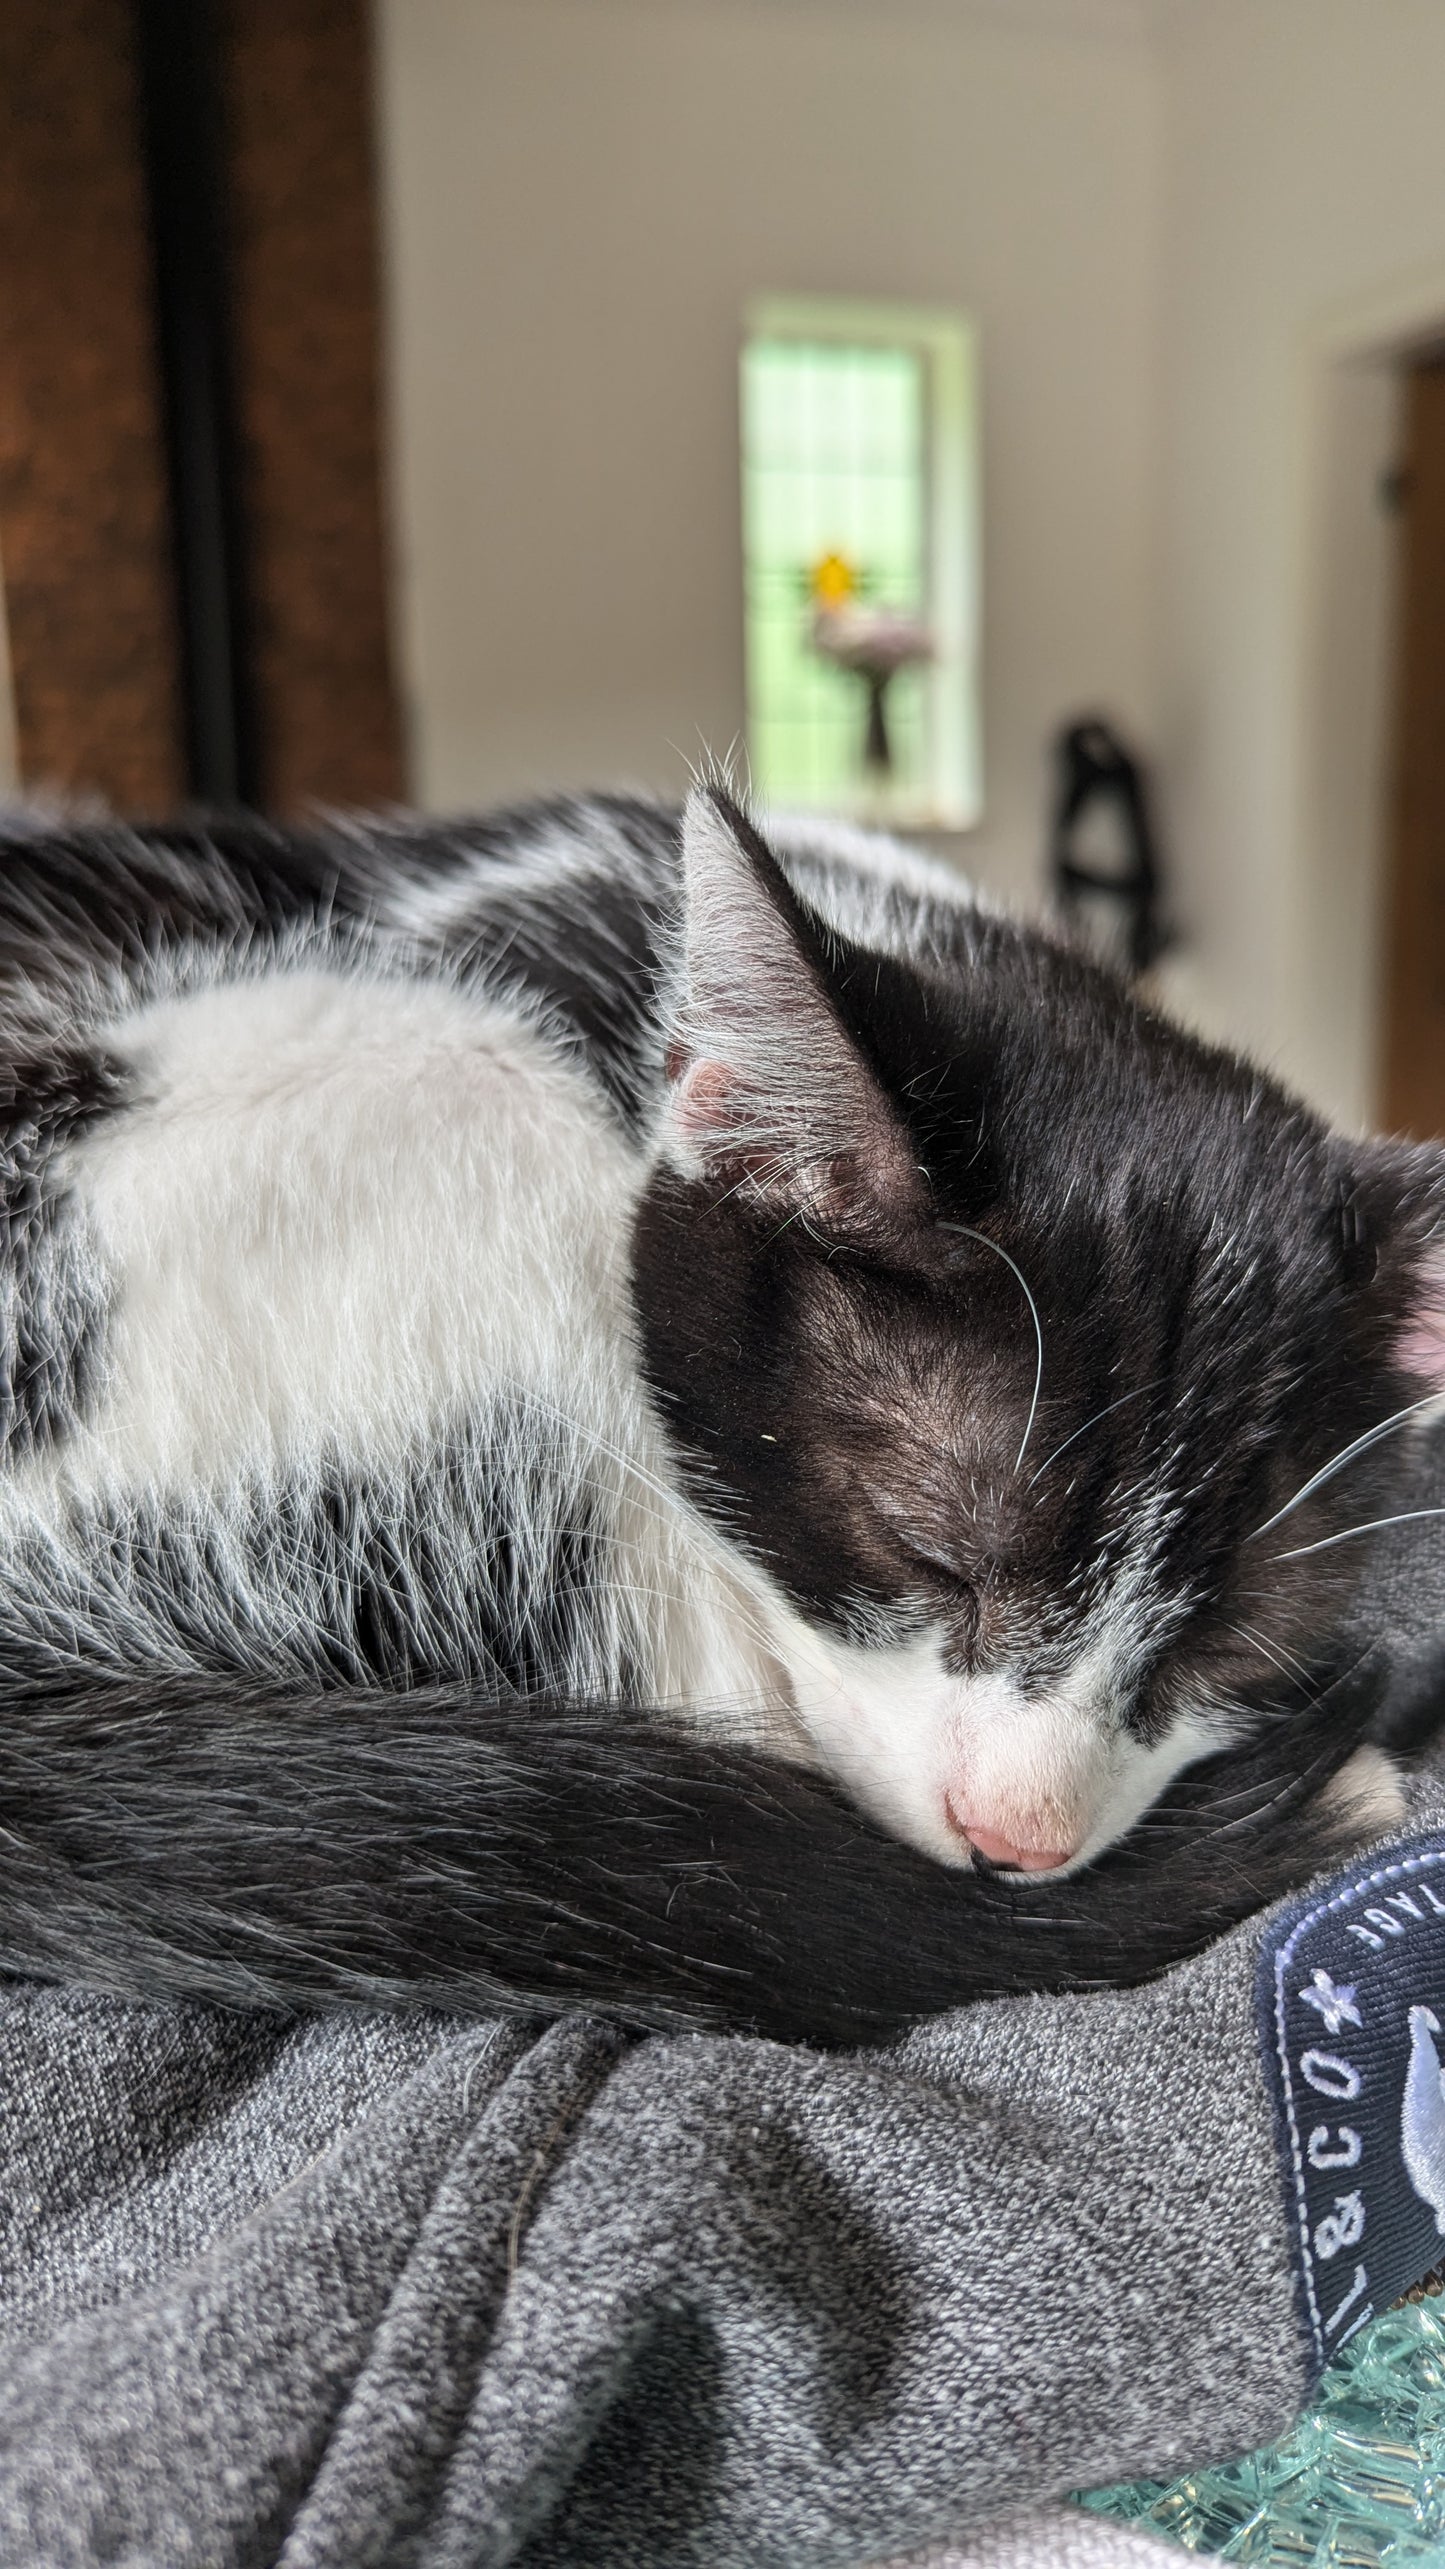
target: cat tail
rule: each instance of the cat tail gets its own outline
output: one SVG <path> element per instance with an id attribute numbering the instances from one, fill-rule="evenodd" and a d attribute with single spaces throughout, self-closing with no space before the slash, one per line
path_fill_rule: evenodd
<path id="1" fill-rule="evenodd" d="M 1071 1879 L 1034 1886 L 936 1865 L 874 1829 L 816 1776 L 746 1749 L 704 1742 L 618 1708 L 532 1699 L 482 1702 L 453 1692 L 288 1694 L 276 1686 L 196 1678 L 137 1681 L 64 1679 L 14 1693 L 0 1723 L 0 1969 L 141 2000 L 200 1999 L 247 2011 L 426 2006 L 467 2013 L 595 2011 L 658 2030 L 725 2029 L 842 2047 L 888 2039 L 930 2013 L 983 1996 L 1136 1982 L 1188 1954 L 1340 1852 L 1350 1833 L 1318 1800 L 1309 1816 L 1271 1785 L 1262 1812 L 1240 1814 L 1240 1767 L 1229 1763 L 1230 1816 L 1211 1822 L 1206 1805 L 1159 1813 L 1137 1843 Z"/>

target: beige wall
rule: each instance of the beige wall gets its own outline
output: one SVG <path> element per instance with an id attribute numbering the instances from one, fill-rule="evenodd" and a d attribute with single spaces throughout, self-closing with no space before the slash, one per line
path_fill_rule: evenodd
<path id="1" fill-rule="evenodd" d="M 1440 0 L 1153 0 L 707 0 L 378 0 L 389 253 L 396 511 L 417 792 L 433 806 L 472 802 L 548 784 L 631 779 L 674 789 L 703 745 L 723 751 L 743 725 L 734 400 L 736 333 L 745 300 L 763 290 L 893 296 L 966 308 L 980 323 L 985 421 L 985 821 L 961 852 L 980 879 L 1027 897 L 1037 891 L 1046 739 L 1060 716 L 1094 702 L 1118 712 L 1154 751 L 1184 943 L 1166 975 L 1176 1000 L 1206 1025 L 1249 1044 L 1350 1120 L 1369 1113 L 1374 1078 L 1376 862 L 1392 540 L 1373 493 L 1391 446 L 1390 350 L 1445 310 L 1445 9 Z"/>
<path id="2" fill-rule="evenodd" d="M 1389 449 L 1388 388 L 1348 365 L 1445 313 L 1445 11 L 1436 0 L 1185 0 L 1166 39 L 1165 418 L 1161 463 L 1161 748 L 1188 947 L 1178 962 L 1179 989 L 1204 1018 L 1258 1047 L 1345 1117 L 1365 1116 L 1373 1098 L 1374 818 L 1378 809 L 1387 527 L 1373 506 L 1374 478 Z"/>
<path id="3" fill-rule="evenodd" d="M 985 420 L 985 818 L 965 857 L 982 878 L 1029 893 L 1037 884 L 1046 737 L 1060 716 L 1099 704 L 1151 735 L 1154 713 L 1152 509 L 1159 219 L 1158 68 L 1125 9 L 1084 11 L 1092 33 L 1057 27 L 1049 10 L 719 0 L 378 0 L 382 139 L 388 220 L 396 504 L 416 791 L 431 806 L 472 802 L 548 784 L 633 779 L 676 790 L 702 745 L 724 751 L 743 723 L 735 401 L 736 348 L 743 304 L 761 290 L 891 296 L 967 309 L 980 323 Z"/>

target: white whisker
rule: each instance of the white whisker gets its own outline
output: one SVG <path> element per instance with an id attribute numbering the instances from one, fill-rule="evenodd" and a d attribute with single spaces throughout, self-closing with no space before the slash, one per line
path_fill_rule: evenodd
<path id="1" fill-rule="evenodd" d="M 1120 1407 L 1162 1384 L 1164 1377 L 1158 1377 L 1125 1393 L 1099 1410 L 1053 1449 L 1032 1476 L 1028 1486 L 1031 1490 L 1054 1461 L 1075 1442 Z"/>
<path id="2" fill-rule="evenodd" d="M 522 1394 L 525 1406 L 551 1418 L 571 1434 L 583 1439 L 597 1451 L 620 1465 L 631 1478 L 664 1502 L 667 1508 L 683 1518 L 693 1518 L 695 1513 L 678 1493 L 667 1488 L 636 1456 L 610 1440 L 583 1418 L 529 1385 Z"/>
<path id="3" fill-rule="evenodd" d="M 1360 1535 L 1382 1530 L 1399 1524 L 1430 1518 L 1445 1517 L 1445 1507 L 1438 1506 L 1402 1512 L 1348 1528 L 1312 1543 L 1271 1557 L 1275 1560 L 1286 1560 L 1303 1557 L 1332 1547 Z"/>
<path id="4" fill-rule="evenodd" d="M 972 1239 L 999 1257 L 1011 1270 L 1026 1297 L 1033 1323 L 1037 1349 L 1036 1368 L 1033 1393 L 1023 1438 L 1014 1468 L 1016 1473 L 1021 1467 L 1031 1434 L 1040 1395 L 1044 1360 L 1044 1345 L 1042 1329 L 1035 1297 L 1016 1262 L 1008 1252 L 982 1232 L 969 1226 L 951 1222 L 940 1222 L 940 1228 Z"/>
<path id="5" fill-rule="evenodd" d="M 1254 1540 L 1271 1531 L 1347 1465 L 1426 1408 L 1438 1403 L 1441 1395 L 1433 1392 L 1415 1401 L 1355 1439 L 1323 1466 L 1269 1519 L 1256 1529 L 1248 1539 Z"/>
<path id="6" fill-rule="evenodd" d="M 1234 1634 L 1260 1653 L 1287 1678 L 1308 1678 L 1309 1672 L 1307 1664 L 1299 1655 L 1271 1642 L 1248 1625 L 1236 1623 L 1228 1627 Z"/>

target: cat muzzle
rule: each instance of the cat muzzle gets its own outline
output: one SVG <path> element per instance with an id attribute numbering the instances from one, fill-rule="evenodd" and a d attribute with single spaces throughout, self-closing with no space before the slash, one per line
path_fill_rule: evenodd
<path id="1" fill-rule="evenodd" d="M 965 1816 L 951 1795 L 946 1794 L 945 1805 L 950 1826 L 986 1864 L 1000 1868 L 1033 1874 L 1060 1871 L 1077 1852 L 1077 1844 L 1062 1848 L 1015 1844 L 1012 1839 Z"/>

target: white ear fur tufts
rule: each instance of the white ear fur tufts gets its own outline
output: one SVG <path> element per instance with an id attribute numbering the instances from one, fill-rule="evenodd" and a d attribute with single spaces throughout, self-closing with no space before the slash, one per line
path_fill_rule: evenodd
<path id="1" fill-rule="evenodd" d="M 1427 1253 L 1410 1311 L 1396 1346 L 1397 1359 L 1408 1370 L 1445 1396 L 1445 1249 L 1436 1246 Z"/>
<path id="2" fill-rule="evenodd" d="M 746 1156 L 746 1118 L 736 1075 L 720 1060 L 682 1061 L 672 1072 L 672 1121 L 675 1132 L 684 1145 L 708 1163 L 720 1163 Z"/>

